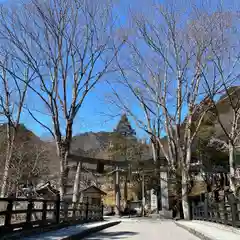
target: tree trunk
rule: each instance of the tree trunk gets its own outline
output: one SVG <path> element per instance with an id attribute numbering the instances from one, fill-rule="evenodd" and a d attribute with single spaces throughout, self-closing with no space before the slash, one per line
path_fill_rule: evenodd
<path id="1" fill-rule="evenodd" d="M 79 201 L 79 193 L 80 179 L 82 167 L 82 162 L 80 161 L 77 165 L 77 169 L 76 171 L 74 184 L 73 189 L 73 195 L 72 202 L 75 203 Z"/>
<path id="2" fill-rule="evenodd" d="M 65 193 L 65 180 L 64 182 L 65 178 L 64 167 L 63 162 L 61 159 L 60 162 L 61 160 L 60 165 L 60 174 L 59 185 L 59 189 L 60 199 L 63 200 L 63 197 Z"/>
<path id="3" fill-rule="evenodd" d="M 6 158 L 5 162 L 3 175 L 2 180 L 1 192 L 1 196 L 2 198 L 6 196 L 7 190 L 7 183 L 9 172 L 10 165 L 13 151 L 14 136 L 11 136 L 10 130 L 11 131 L 10 127 L 8 126 L 7 132 L 8 138 L 8 142 L 6 154 Z"/>
<path id="4" fill-rule="evenodd" d="M 235 196 L 236 193 L 235 178 L 235 174 L 234 159 L 234 147 L 230 142 L 229 144 L 229 159 L 230 175 L 229 181 L 230 183 L 230 188 Z"/>
<path id="5" fill-rule="evenodd" d="M 143 172 L 142 175 L 142 187 L 141 185 L 142 189 L 142 213 L 141 214 L 143 218 L 145 215 L 145 176 Z"/>
<path id="6" fill-rule="evenodd" d="M 67 164 L 68 150 L 64 147 L 63 143 L 57 143 L 58 154 L 60 163 L 60 170 L 59 187 L 60 198 L 62 201 L 65 194 L 66 190 L 66 185 L 68 177 L 68 168 Z"/>
<path id="7" fill-rule="evenodd" d="M 156 143 L 151 143 L 152 150 L 153 160 L 156 165 L 157 161 L 158 160 L 160 159 L 157 159 L 156 153 L 156 149 L 155 145 L 156 147 Z"/>
<path id="8" fill-rule="evenodd" d="M 188 198 L 188 179 L 187 175 L 188 177 L 187 168 L 186 170 L 183 166 L 182 171 L 182 205 L 184 217 L 185 220 L 190 220 L 190 212 Z"/>
<path id="9" fill-rule="evenodd" d="M 11 158 L 9 155 L 6 159 L 5 165 L 4 168 L 3 176 L 2 180 L 1 193 L 1 198 L 4 198 L 6 196 L 7 190 L 7 183 L 9 172 L 10 162 Z"/>
<path id="10" fill-rule="evenodd" d="M 162 210 L 162 202 L 161 185 L 161 176 L 160 171 L 161 167 L 160 156 L 160 147 L 158 142 L 156 140 L 155 144 L 153 143 L 151 143 L 153 156 L 153 158 L 156 168 L 155 166 L 154 174 L 157 180 L 157 190 L 158 188 L 157 195 L 157 211 Z"/>
<path id="11" fill-rule="evenodd" d="M 176 185 L 176 199 L 175 199 L 176 201 L 174 207 L 175 207 L 176 215 L 177 218 L 182 219 L 184 218 L 182 208 L 182 173 L 177 172 L 175 173 Z"/>

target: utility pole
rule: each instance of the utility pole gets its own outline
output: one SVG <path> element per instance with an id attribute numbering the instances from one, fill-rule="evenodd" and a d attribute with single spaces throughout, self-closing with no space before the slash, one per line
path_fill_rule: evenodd
<path id="1" fill-rule="evenodd" d="M 117 165 L 116 170 L 115 177 L 116 175 L 115 184 L 115 203 L 116 207 L 115 210 L 115 214 L 118 216 L 120 216 L 120 192 L 119 177 L 119 168 Z"/>

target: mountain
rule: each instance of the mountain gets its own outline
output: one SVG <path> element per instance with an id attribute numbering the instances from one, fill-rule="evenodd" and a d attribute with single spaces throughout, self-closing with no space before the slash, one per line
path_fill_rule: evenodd
<path id="1" fill-rule="evenodd" d="M 233 110 L 231 107 L 232 103 L 233 104 L 235 109 L 239 109 L 240 111 L 240 88 L 239 86 L 235 86 L 228 89 L 228 97 L 227 94 L 223 94 L 219 100 L 216 105 L 219 113 L 219 117 L 225 129 L 229 132 L 230 132 L 232 124 L 231 123 L 233 119 Z M 214 119 L 215 136 L 220 139 L 226 141 L 227 139 L 220 125 L 217 121 L 217 119 Z M 238 144 L 240 144 L 240 139 L 239 137 Z M 237 126 L 240 127 L 240 121 Z"/>
<path id="2" fill-rule="evenodd" d="M 71 145 L 71 153 L 73 154 L 86 156 L 93 157 L 99 157 L 98 155 L 104 152 L 107 148 L 109 144 L 111 137 L 112 132 L 99 132 L 95 133 L 93 132 L 89 132 L 87 133 L 79 134 L 73 137 Z"/>
<path id="3" fill-rule="evenodd" d="M 208 111 L 201 125 L 200 130 L 197 137 L 208 140 L 212 146 L 215 145 L 219 149 L 224 147 L 226 151 L 227 146 L 228 138 L 223 129 L 224 128 L 228 134 L 230 133 L 232 126 L 233 115 L 233 111 L 232 104 L 234 107 L 234 109 L 240 109 L 240 87 L 238 86 L 228 88 L 227 93 L 223 94 L 215 104 L 216 108 L 214 107 Z M 235 145 L 240 144 L 240 137 Z M 240 121 L 237 126 L 240 127 Z M 225 147 L 223 146 L 225 143 Z"/>
<path id="4" fill-rule="evenodd" d="M 222 154 L 227 151 L 225 142 L 229 141 L 221 126 L 219 123 L 214 107 L 212 107 L 207 113 L 204 118 L 200 127 L 200 129 L 193 143 L 193 155 L 196 155 L 199 150 L 199 147 L 203 149 L 200 150 L 204 151 L 205 147 L 208 147 L 208 154 L 211 149 L 213 154 L 218 156 Z M 230 132 L 232 124 L 231 124 L 233 117 L 233 111 L 231 105 L 232 103 L 235 104 L 235 107 L 240 109 L 240 86 L 235 86 L 228 89 L 228 94 L 226 93 L 221 95 L 218 101 L 216 101 L 216 107 L 219 114 L 219 117 L 223 125 L 227 132 Z M 209 97 L 200 102 L 199 107 L 193 117 L 193 126 L 195 121 L 197 122 L 204 110 L 210 106 L 208 105 L 212 103 Z M 168 147 L 167 138 L 166 136 L 161 139 L 161 141 L 164 146 L 165 151 L 168 152 Z M 182 124 L 180 129 L 182 137 L 184 134 L 185 126 L 186 122 L 186 118 Z M 237 145 L 240 145 L 240 137 L 239 137 Z M 229 103 L 231 99 L 231 104 Z"/>
<path id="5" fill-rule="evenodd" d="M 43 141 L 31 131 L 27 129 L 25 125 L 21 124 L 18 127 L 18 131 L 16 136 L 10 168 L 10 173 L 9 177 L 10 185 L 25 183 L 27 181 L 38 180 L 42 179 L 47 180 L 51 173 L 52 172 L 56 171 L 56 164 L 59 169 L 59 167 L 54 160 L 57 157 L 54 157 L 54 150 L 53 146 L 48 143 Z M 1 151 L 0 164 L 4 167 L 5 161 L 5 155 L 7 143 L 7 137 L 6 133 L 7 125 L 3 123 L 0 127 L 0 143 Z M 0 177 L 2 176 L 3 167 L 0 171 Z"/>
<path id="6" fill-rule="evenodd" d="M 126 144 L 130 145 L 130 142 L 137 142 L 136 133 L 132 127 L 125 113 L 119 121 L 115 129 L 111 132 L 89 132 L 81 134 L 74 136 L 71 145 L 71 154 L 81 155 L 98 158 L 107 159 L 111 158 L 111 153 L 109 152 L 109 148 L 111 144 L 122 142 L 126 140 Z M 150 158 L 151 156 L 149 149 L 147 149 L 147 152 L 143 154 L 146 158 Z"/>
<path id="7" fill-rule="evenodd" d="M 23 124 L 19 124 L 18 128 L 18 132 L 17 136 L 16 141 L 18 144 L 22 142 L 26 142 L 30 141 L 37 144 L 38 143 L 42 143 L 41 139 L 33 133 L 33 132 L 26 128 L 27 127 Z M 2 142 L 6 141 L 6 134 L 7 126 L 6 124 L 2 124 L 1 126 L 0 124 L 0 141 Z"/>

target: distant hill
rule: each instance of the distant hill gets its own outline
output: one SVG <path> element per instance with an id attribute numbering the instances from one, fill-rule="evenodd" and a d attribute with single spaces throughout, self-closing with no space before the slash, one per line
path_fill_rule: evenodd
<path id="1" fill-rule="evenodd" d="M 106 148 L 111 138 L 111 133 L 109 132 L 98 132 L 96 133 L 90 132 L 87 133 L 79 134 L 73 137 L 71 145 L 71 152 L 74 153 L 79 153 L 79 151 L 83 153 L 84 152 L 86 153 L 91 151 L 93 152 L 97 152 L 101 149 L 102 149 Z"/>
<path id="2" fill-rule="evenodd" d="M 74 135 L 71 145 L 71 153 L 73 154 L 96 158 L 107 158 L 108 160 L 107 149 L 111 141 L 111 137 L 112 133 L 110 132 L 100 132 L 92 133 L 94 132 L 90 132 L 88 133 L 79 134 L 75 136 Z"/>
<path id="3" fill-rule="evenodd" d="M 216 103 L 216 106 L 222 126 L 221 126 L 217 117 L 216 111 L 214 107 L 208 112 L 207 113 L 202 123 L 200 130 L 198 134 L 198 137 L 202 137 L 202 136 L 206 139 L 211 140 L 211 143 L 215 141 L 219 144 L 225 142 L 223 141 L 228 142 L 228 139 L 222 127 L 223 126 L 225 130 L 229 133 L 231 130 L 232 126 L 233 114 L 233 110 L 231 106 L 233 103 L 235 107 L 240 109 L 240 88 L 239 86 L 235 86 L 228 89 L 228 92 L 229 96 L 226 94 L 223 94 Z M 238 145 L 240 144 L 240 137 L 237 142 L 237 146 Z M 238 127 L 240 127 L 240 123 L 239 121 Z M 230 98 L 228 97 L 230 96 L 232 97 Z"/>
<path id="4" fill-rule="evenodd" d="M 27 127 L 23 124 L 19 124 L 17 137 L 16 142 L 18 143 L 30 141 L 33 143 L 42 143 L 41 139 L 33 133 L 33 132 L 26 128 Z M 3 142 L 5 141 L 7 136 L 6 135 L 7 125 L 5 124 L 1 124 L 0 127 L 0 141 Z"/>
<path id="5" fill-rule="evenodd" d="M 91 132 L 85 133 L 74 136 L 72 141 L 71 148 L 71 153 L 81 155 L 92 157 L 105 159 L 109 159 L 110 155 L 109 150 L 109 146 L 119 140 L 125 142 L 126 138 L 126 145 L 130 145 L 132 141 L 137 143 L 136 132 L 131 126 L 126 114 L 123 114 L 119 121 L 116 128 L 111 132 L 95 132 L 97 133 Z M 142 157 L 148 159 L 152 156 L 148 145 L 145 142 L 145 149 Z M 139 142 L 140 145 L 144 145 L 144 144 Z"/>
<path id="6" fill-rule="evenodd" d="M 47 180 L 51 173 L 59 169 L 59 165 L 56 161 L 56 156 L 54 146 L 50 144 L 43 141 L 31 131 L 24 126 L 26 125 L 20 124 L 18 128 L 17 136 L 15 141 L 13 155 L 11 163 L 11 174 L 16 178 L 23 178 L 27 177 L 32 170 L 31 175 L 41 179 Z M 6 130 L 7 128 L 6 124 L 2 124 L 0 127 L 0 147 L 1 151 L 0 164 L 4 167 L 5 159 L 5 155 L 7 140 Z M 2 175 L 3 167 L 0 170 L 0 175 Z M 19 176 L 22 175 L 22 177 Z"/>
<path id="7" fill-rule="evenodd" d="M 201 125 L 200 130 L 197 135 L 193 144 L 193 151 L 195 152 L 199 145 L 199 139 L 203 139 L 208 141 L 204 143 L 207 144 L 207 142 L 211 142 L 212 149 L 216 147 L 217 151 L 224 147 L 220 146 L 223 141 L 227 141 L 227 138 L 225 134 L 216 117 L 215 111 L 213 107 L 205 116 Z M 216 103 L 217 110 L 220 114 L 220 118 L 223 125 L 225 129 L 229 132 L 231 128 L 231 123 L 233 115 L 232 114 L 231 103 L 230 105 L 228 94 L 223 94 Z M 231 96 L 232 101 L 236 104 L 240 104 L 240 86 L 235 86 L 228 89 L 228 92 Z M 161 139 L 163 145 L 166 152 L 168 152 L 168 147 L 167 138 L 166 136 Z M 200 117 L 203 110 L 200 110 L 195 113 L 193 118 L 193 122 L 198 120 L 197 119 Z M 208 97 L 200 103 L 203 107 L 202 109 L 209 106 L 207 106 L 208 102 Z M 185 121 L 181 124 L 181 132 L 184 133 Z M 240 146 L 240 137 L 239 135 L 238 145 Z M 240 127 L 240 122 L 239 125 Z"/>
<path id="8" fill-rule="evenodd" d="M 229 98 L 225 93 L 219 100 L 217 103 L 217 108 L 220 114 L 220 118 L 223 125 L 228 132 L 231 130 L 231 123 L 233 115 Z M 231 100 L 234 105 L 238 108 L 240 109 L 240 87 L 238 86 L 234 86 L 236 87 L 231 87 L 228 91 L 229 95 L 231 96 Z M 223 140 L 227 140 L 225 135 L 220 125 L 215 118 L 214 120 L 215 136 Z M 238 125 L 240 128 L 240 121 Z M 240 141 L 238 141 L 238 144 L 240 144 Z"/>

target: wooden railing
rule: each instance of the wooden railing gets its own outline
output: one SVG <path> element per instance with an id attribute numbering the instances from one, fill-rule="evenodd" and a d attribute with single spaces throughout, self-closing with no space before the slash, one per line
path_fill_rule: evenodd
<path id="1" fill-rule="evenodd" d="M 224 200 L 217 202 L 213 202 L 211 203 L 208 198 L 209 197 L 205 197 L 205 201 L 197 206 L 193 206 L 192 211 L 192 216 L 194 220 L 201 220 L 214 222 L 232 226 L 235 227 L 239 227 L 240 229 L 240 200 L 235 198 L 232 194 L 231 196 L 229 196 L 228 200 Z"/>
<path id="2" fill-rule="evenodd" d="M 5 234 L 32 228 L 43 227 L 51 225 L 57 225 L 61 223 L 68 222 L 76 222 L 97 221 L 103 219 L 103 205 L 94 205 L 87 203 L 74 203 L 61 202 L 59 197 L 55 200 L 51 200 L 18 198 L 0 198 L 0 230 L 1 236 Z"/>

